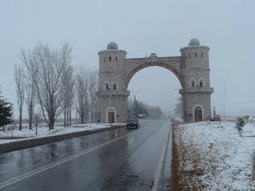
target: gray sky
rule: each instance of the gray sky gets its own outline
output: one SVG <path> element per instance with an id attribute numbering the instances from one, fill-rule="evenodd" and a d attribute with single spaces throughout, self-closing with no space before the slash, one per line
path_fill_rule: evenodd
<path id="1" fill-rule="evenodd" d="M 66 40 L 73 48 L 73 65 L 83 64 L 92 67 L 98 67 L 98 51 L 105 49 L 109 41 L 115 41 L 120 49 L 127 50 L 127 58 L 149 56 L 152 52 L 160 56 L 180 56 L 179 49 L 189 44 L 190 38 L 199 38 L 200 44 L 210 46 L 211 87 L 216 91 L 212 94 L 212 106 L 215 106 L 218 113 L 223 114 L 224 102 L 224 82 L 226 86 L 226 112 L 230 115 L 242 115 L 247 114 L 255 116 L 255 56 L 251 54 L 254 52 L 255 36 L 255 0 L 193 0 L 180 0 L 176 1 L 166 0 L 128 0 L 124 1 L 118 0 L 68 0 L 0 0 L 0 81 L 2 94 L 13 103 L 16 111 L 15 85 L 13 74 L 14 63 L 19 63 L 18 55 L 21 48 L 31 48 L 40 41 L 47 42 L 54 47 L 61 47 Z M 168 70 L 157 67 L 150 67 L 139 72 L 134 76 L 129 85 L 129 89 L 134 90 L 142 89 L 136 97 L 150 104 L 160 106 L 165 111 L 171 111 L 179 95 L 176 89 L 180 89 L 180 84 L 175 76 Z"/>

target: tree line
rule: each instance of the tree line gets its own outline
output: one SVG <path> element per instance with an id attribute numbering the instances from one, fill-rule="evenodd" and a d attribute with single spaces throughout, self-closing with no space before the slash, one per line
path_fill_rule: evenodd
<path id="1" fill-rule="evenodd" d="M 175 106 L 174 113 L 175 115 L 181 117 L 179 118 L 183 118 L 183 96 L 180 96 L 177 100 L 177 102 Z"/>
<path id="2" fill-rule="evenodd" d="M 128 118 L 145 118 L 149 117 L 154 118 L 158 118 L 163 114 L 161 109 L 158 107 L 151 106 L 143 102 L 136 99 L 134 99 L 134 101 L 130 99 L 128 99 Z"/>
<path id="3" fill-rule="evenodd" d="M 96 91 L 98 87 L 98 71 L 95 69 L 89 69 L 81 65 L 81 66 L 75 68 L 71 65 L 72 59 L 72 49 L 68 43 L 66 43 L 60 48 L 52 48 L 47 44 L 39 43 L 31 49 L 21 49 L 19 56 L 20 64 L 16 64 L 14 70 L 14 75 L 16 86 L 17 101 L 19 112 L 19 129 L 22 129 L 23 108 L 25 103 L 28 116 L 29 129 L 31 129 L 36 117 L 37 121 L 40 114 L 49 127 L 49 129 L 53 129 L 57 118 L 62 114 L 65 126 L 70 125 L 73 117 L 73 110 L 75 110 L 78 116 L 80 123 L 91 122 L 95 121 L 98 117 L 96 95 Z M 37 105 L 40 111 L 38 113 L 34 112 Z"/>

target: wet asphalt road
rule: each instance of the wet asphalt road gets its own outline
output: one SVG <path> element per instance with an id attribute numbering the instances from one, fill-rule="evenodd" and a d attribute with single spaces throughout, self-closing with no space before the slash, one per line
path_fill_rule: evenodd
<path id="1" fill-rule="evenodd" d="M 52 190 L 61 191 L 77 191 L 81 190 L 88 191 L 115 191 L 119 190 L 123 191 L 128 190 L 132 191 L 147 190 L 151 190 L 157 179 L 157 175 L 161 175 L 158 184 L 158 190 L 164 190 L 164 181 L 170 177 L 170 165 L 171 157 L 170 153 L 171 147 L 170 125 L 170 119 L 162 119 L 153 121 L 145 121 L 141 123 L 141 127 L 137 130 L 126 130 L 125 128 L 103 132 L 79 138 L 75 138 L 57 143 L 8 153 L 0 155 L 0 190 L 35 191 L 41 190 L 46 191 Z M 167 149 L 167 155 L 163 154 Z"/>

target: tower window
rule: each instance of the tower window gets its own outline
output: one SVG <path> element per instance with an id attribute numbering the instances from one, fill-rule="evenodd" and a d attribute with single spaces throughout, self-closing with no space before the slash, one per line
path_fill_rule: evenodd
<path id="1" fill-rule="evenodd" d="M 196 80 L 193 78 L 192 77 L 189 81 L 189 87 L 192 88 L 196 87 Z"/>
<path id="2" fill-rule="evenodd" d="M 195 57 L 197 57 L 197 53 L 195 53 Z"/>
<path id="3" fill-rule="evenodd" d="M 205 83 L 203 78 L 202 77 L 199 81 L 199 85 L 200 89 L 201 87 L 205 87 Z"/>
<path id="4" fill-rule="evenodd" d="M 115 61 L 118 61 L 118 57 L 115 57 Z"/>
<path id="5" fill-rule="evenodd" d="M 203 53 L 201 53 L 201 58 L 203 58 Z"/>
<path id="6" fill-rule="evenodd" d="M 104 61 L 105 63 L 106 59 L 104 56 Z"/>
<path id="7" fill-rule="evenodd" d="M 191 57 L 189 53 L 189 59 Z"/>
<path id="8" fill-rule="evenodd" d="M 109 61 L 111 62 L 111 57 L 109 57 Z"/>
<path id="9" fill-rule="evenodd" d="M 113 90 L 117 90 L 117 82 L 113 82 Z"/>
<path id="10" fill-rule="evenodd" d="M 105 82 L 105 90 L 110 90 L 109 82 Z"/>
<path id="11" fill-rule="evenodd" d="M 192 87 L 195 87 L 195 82 L 196 81 L 192 80 Z"/>

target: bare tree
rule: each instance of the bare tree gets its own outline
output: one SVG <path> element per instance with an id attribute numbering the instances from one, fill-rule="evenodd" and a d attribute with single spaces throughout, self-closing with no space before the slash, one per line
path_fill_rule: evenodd
<path id="1" fill-rule="evenodd" d="M 63 102 L 63 97 L 61 96 L 63 91 L 63 83 L 62 79 L 65 79 L 68 73 L 67 67 L 68 67 L 71 61 L 72 56 L 71 55 L 72 50 L 68 44 L 64 44 L 61 50 L 57 50 L 51 51 L 48 45 L 39 44 L 39 45 L 35 47 L 34 52 L 34 60 L 38 67 L 38 76 L 36 79 L 36 83 L 38 99 L 42 110 L 43 115 L 46 121 L 49 126 L 49 129 L 53 129 L 55 121 L 64 108 L 62 107 Z"/>
<path id="2" fill-rule="evenodd" d="M 63 93 L 64 89 L 63 80 L 67 77 L 68 73 L 68 68 L 70 65 L 72 57 L 72 49 L 70 48 L 68 43 L 65 43 L 61 49 L 51 50 L 47 44 L 38 43 L 34 48 L 31 54 L 29 52 L 26 54 L 27 62 L 22 62 L 25 64 L 29 74 L 31 74 L 32 79 L 35 85 L 37 99 L 41 108 L 43 117 L 48 125 L 50 130 L 54 128 L 54 125 L 57 118 L 63 110 Z"/>
<path id="3" fill-rule="evenodd" d="M 25 102 L 27 106 L 28 115 L 29 119 L 29 129 L 32 129 L 33 120 L 35 104 L 35 83 L 34 85 L 33 81 L 26 80 L 26 86 L 25 91 L 26 89 L 26 95 Z"/>
<path id="4" fill-rule="evenodd" d="M 91 70 L 89 76 L 89 93 L 90 109 L 90 118 L 91 122 L 96 122 L 99 117 L 98 114 L 98 102 L 96 94 L 96 92 L 98 88 L 99 81 L 98 76 L 98 70 Z"/>
<path id="5" fill-rule="evenodd" d="M 29 129 L 33 129 L 32 128 L 34 113 L 36 94 L 36 89 L 35 82 L 33 76 L 36 75 L 35 72 L 35 64 L 31 62 L 33 61 L 32 57 L 32 53 L 29 51 L 26 52 L 23 48 L 20 53 L 19 57 L 21 61 L 25 67 L 25 102 L 27 106 L 28 118 L 29 125 Z"/>
<path id="6" fill-rule="evenodd" d="M 80 121 L 82 123 L 89 122 L 93 122 L 97 121 L 98 117 L 98 110 L 97 106 L 98 102 L 96 94 L 96 92 L 98 88 L 98 70 L 94 70 L 85 68 L 84 66 L 80 66 L 77 70 L 76 74 L 75 93 L 75 101 L 76 111 L 79 115 Z"/>
<path id="7" fill-rule="evenodd" d="M 76 111 L 77 111 L 79 115 L 80 121 L 82 124 L 85 123 L 85 116 L 88 112 L 89 108 L 88 107 L 88 96 L 87 92 L 88 86 L 88 81 L 87 72 L 84 68 L 80 68 L 76 76 Z"/>
<path id="8" fill-rule="evenodd" d="M 75 81 L 73 75 L 73 67 L 69 66 L 66 72 L 67 72 L 66 76 L 63 80 L 63 89 L 62 93 L 63 103 L 63 108 L 64 122 L 64 126 L 70 125 L 71 123 L 71 118 L 72 108 L 74 96 L 74 87 Z"/>
<path id="9" fill-rule="evenodd" d="M 22 130 L 22 122 L 23 106 L 25 94 L 25 88 L 24 71 L 22 67 L 22 66 L 16 64 L 14 68 L 14 75 L 16 86 L 17 102 L 19 110 L 19 130 Z"/>

